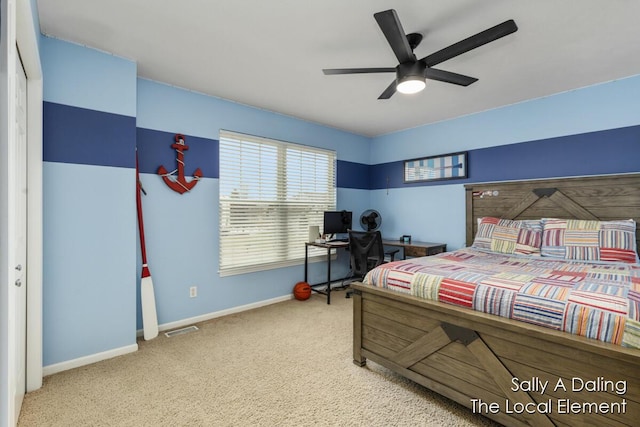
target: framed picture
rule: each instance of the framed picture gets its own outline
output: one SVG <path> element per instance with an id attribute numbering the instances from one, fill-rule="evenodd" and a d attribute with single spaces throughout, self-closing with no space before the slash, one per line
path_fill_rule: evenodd
<path id="1" fill-rule="evenodd" d="M 408 183 L 467 178 L 467 152 L 459 152 L 450 154 L 407 160 L 404 163 L 404 182 Z"/>

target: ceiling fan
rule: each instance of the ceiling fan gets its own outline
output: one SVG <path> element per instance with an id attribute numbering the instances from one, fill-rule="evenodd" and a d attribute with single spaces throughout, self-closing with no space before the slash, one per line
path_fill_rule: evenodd
<path id="1" fill-rule="evenodd" d="M 425 78 L 464 86 L 468 86 L 479 79 L 439 69 L 431 68 L 440 63 L 503 37 L 518 30 L 514 20 L 509 20 L 460 41 L 418 60 L 412 51 L 422 42 L 423 35 L 417 33 L 405 34 L 399 19 L 395 10 L 392 9 L 376 13 L 374 17 L 386 38 L 399 62 L 396 67 L 378 68 L 360 68 L 322 69 L 325 75 L 373 73 L 385 73 L 396 72 L 396 78 L 377 99 L 388 99 L 397 91 L 404 93 L 416 93 L 425 88 Z"/>

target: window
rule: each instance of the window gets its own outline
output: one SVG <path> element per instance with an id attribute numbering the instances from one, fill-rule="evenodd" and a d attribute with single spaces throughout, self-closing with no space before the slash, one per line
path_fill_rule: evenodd
<path id="1" fill-rule="evenodd" d="M 308 239 L 310 225 L 322 225 L 324 211 L 335 210 L 336 200 L 335 179 L 336 155 L 333 151 L 225 131 L 220 131 L 220 193 L 219 197 L 220 239 L 220 276 L 257 271 L 297 264 L 304 258 L 305 244 Z"/>

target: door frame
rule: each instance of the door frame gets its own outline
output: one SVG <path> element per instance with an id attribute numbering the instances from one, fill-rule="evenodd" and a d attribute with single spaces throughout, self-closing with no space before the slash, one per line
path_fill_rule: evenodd
<path id="1" fill-rule="evenodd" d="M 15 62 L 19 48 L 27 78 L 28 114 L 27 163 L 28 170 L 27 181 L 28 192 L 27 203 L 27 274 L 29 278 L 27 286 L 27 335 L 26 390 L 31 391 L 42 386 L 42 174 L 42 127 L 43 77 L 40 60 L 38 41 L 40 30 L 34 25 L 32 0 L 0 0 L 0 227 L 0 235 L 8 236 L 10 204 L 12 193 L 10 189 L 8 153 L 9 143 L 15 134 L 15 100 L 13 95 L 15 91 Z M 13 268 L 10 250 L 12 243 L 6 239 L 0 239 L 0 375 L 4 377 L 10 375 L 8 371 L 8 285 L 12 286 Z M 8 381 L 1 381 L 0 387 L 0 426 L 9 425 L 13 417 L 14 409 L 9 396 Z"/>
<path id="2" fill-rule="evenodd" d="M 28 279 L 27 300 L 27 332 L 26 391 L 32 391 L 42 387 L 42 283 L 43 245 L 42 241 L 43 229 L 43 173 L 43 77 L 38 46 L 39 28 L 35 28 L 31 0 L 18 0 L 16 40 L 27 77 L 28 130 L 27 149 L 28 174 L 27 179 L 28 192 L 27 241 L 27 275 Z"/>

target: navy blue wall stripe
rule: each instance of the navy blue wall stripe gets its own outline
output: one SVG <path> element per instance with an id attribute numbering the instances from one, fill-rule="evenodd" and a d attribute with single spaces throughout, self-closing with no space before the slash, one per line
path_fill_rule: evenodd
<path id="1" fill-rule="evenodd" d="M 471 180 L 477 182 L 510 179 L 523 179 L 635 172 L 640 172 L 640 126 L 629 127 L 522 143 L 479 150 L 475 150 L 469 154 L 469 161 L 472 168 L 469 176 Z"/>
<path id="2" fill-rule="evenodd" d="M 479 149 L 468 151 L 468 178 L 463 179 L 407 184 L 403 182 L 403 161 L 372 165 L 338 160 L 337 165 L 337 187 L 363 190 L 475 182 L 634 172 L 640 172 L 640 126 L 622 128 Z M 175 133 L 138 128 L 134 125 L 136 118 L 48 102 L 43 102 L 43 161 L 135 168 L 135 148 L 137 144 L 141 173 L 156 173 L 160 164 L 170 171 L 176 168 L 176 152 L 170 147 L 174 140 Z M 217 140 L 185 135 L 189 150 L 185 152 L 185 173 L 189 176 L 199 167 L 205 178 L 219 178 L 219 144 Z"/>
<path id="3" fill-rule="evenodd" d="M 371 166 L 371 174 L 370 189 L 379 189 L 418 186 L 441 185 L 460 183 L 510 180 L 636 172 L 640 172 L 640 126 L 629 127 L 499 146 L 468 151 L 468 178 L 462 179 L 407 184 L 403 182 L 403 161 L 380 164 Z"/>
<path id="4" fill-rule="evenodd" d="M 132 117 L 86 109 L 48 102 L 43 102 L 43 161 L 105 166 L 126 167 L 135 168 L 136 119 Z"/>
<path id="5" fill-rule="evenodd" d="M 140 173 L 157 173 L 158 167 L 162 165 L 170 172 L 177 168 L 176 152 L 171 146 L 175 141 L 175 133 L 148 129 L 137 128 L 137 143 Z M 185 143 L 190 148 L 184 152 L 185 174 L 189 178 L 197 168 L 201 169 L 204 178 L 219 178 L 219 140 L 203 138 L 185 134 Z"/>
<path id="6" fill-rule="evenodd" d="M 368 190 L 370 185 L 370 175 L 371 169 L 368 165 L 359 163 L 337 160 L 337 187 L 342 188 L 363 189 Z"/>

